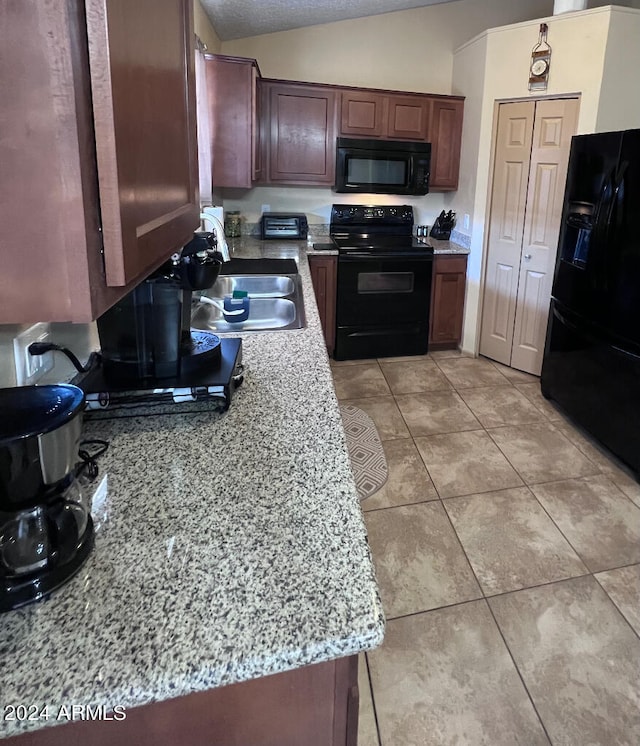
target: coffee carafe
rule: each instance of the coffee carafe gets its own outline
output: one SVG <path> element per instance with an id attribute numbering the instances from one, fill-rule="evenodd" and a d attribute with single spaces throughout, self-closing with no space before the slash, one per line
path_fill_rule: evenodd
<path id="1" fill-rule="evenodd" d="M 222 255 L 217 250 L 215 233 L 197 232 L 186 246 L 98 319 L 97 324 L 100 341 L 104 377 L 110 384 L 134 386 L 156 381 L 161 385 L 163 379 L 175 379 L 204 365 L 216 366 L 220 360 L 220 339 L 213 333 L 190 330 L 192 291 L 207 289 L 214 284 L 223 262 Z"/>
<path id="2" fill-rule="evenodd" d="M 87 558 L 93 546 L 93 525 L 90 514 L 90 499 L 76 477 L 76 471 L 85 399 L 82 390 L 75 386 L 62 384 L 0 389 L 0 410 L 3 416 L 0 425 L 0 612 L 14 609 L 44 597 L 74 576 Z"/>

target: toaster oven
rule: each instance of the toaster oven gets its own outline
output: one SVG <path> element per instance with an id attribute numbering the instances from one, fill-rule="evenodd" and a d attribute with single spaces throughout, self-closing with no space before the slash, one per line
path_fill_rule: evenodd
<path id="1" fill-rule="evenodd" d="M 261 239 L 266 240 L 273 239 L 306 240 L 308 232 L 308 223 L 306 215 L 299 213 L 280 213 L 271 212 L 262 214 L 260 223 L 261 229 Z"/>

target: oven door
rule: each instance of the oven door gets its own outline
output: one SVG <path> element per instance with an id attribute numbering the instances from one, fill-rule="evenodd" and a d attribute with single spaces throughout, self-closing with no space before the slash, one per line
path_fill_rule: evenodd
<path id="1" fill-rule="evenodd" d="M 395 252 L 386 254 L 363 254 L 359 253 L 341 254 L 338 262 L 336 359 L 349 359 L 418 354 L 427 353 L 432 267 L 432 255 Z"/>

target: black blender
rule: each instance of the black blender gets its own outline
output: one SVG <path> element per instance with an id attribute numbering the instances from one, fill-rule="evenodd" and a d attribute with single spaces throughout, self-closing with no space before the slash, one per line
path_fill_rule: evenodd
<path id="1" fill-rule="evenodd" d="M 45 597 L 75 575 L 88 557 L 94 542 L 93 524 L 90 514 L 90 499 L 76 477 L 83 412 L 85 402 L 83 392 L 75 386 L 63 384 L 0 389 L 0 409 L 2 416 L 0 427 L 0 612 L 8 611 Z"/>

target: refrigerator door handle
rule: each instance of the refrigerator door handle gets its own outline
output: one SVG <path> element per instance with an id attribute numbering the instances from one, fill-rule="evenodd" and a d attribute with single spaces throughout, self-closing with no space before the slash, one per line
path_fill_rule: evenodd
<path id="1" fill-rule="evenodd" d="M 559 311 L 557 305 L 553 302 L 553 315 L 567 328 L 573 332 L 578 333 L 592 342 L 596 341 L 597 338 L 590 334 L 586 329 L 578 327 L 575 323 L 566 318 L 566 316 Z M 610 341 L 606 344 L 613 350 L 621 354 L 640 361 L 640 355 L 635 353 L 628 349 L 623 348 Z"/>
<path id="2" fill-rule="evenodd" d="M 634 353 L 627 349 L 624 349 L 620 347 L 615 345 L 611 345 L 611 348 L 617 352 L 634 359 L 640 361 L 640 355 Z"/>
<path id="3" fill-rule="evenodd" d="M 612 226 L 614 223 L 614 218 L 619 218 L 621 212 L 618 208 L 619 202 L 624 198 L 624 183 L 626 171 L 629 165 L 629 161 L 624 161 L 618 170 L 616 181 L 612 191 L 612 197 L 607 212 L 604 224 L 603 235 L 603 244 L 606 248 L 610 241 Z M 610 264 L 610 251 L 605 248 L 602 259 L 603 270 L 602 277 L 602 285 L 605 292 L 609 292 Z"/>
<path id="4" fill-rule="evenodd" d="M 611 199 L 614 189 L 614 174 L 615 168 L 611 168 L 605 176 L 599 198 L 596 204 L 589 256 L 586 267 L 587 276 L 591 285 L 594 290 L 605 290 L 602 281 L 604 274 L 604 263 L 606 259 L 605 237 L 608 230 L 608 220 L 610 219 Z"/>

